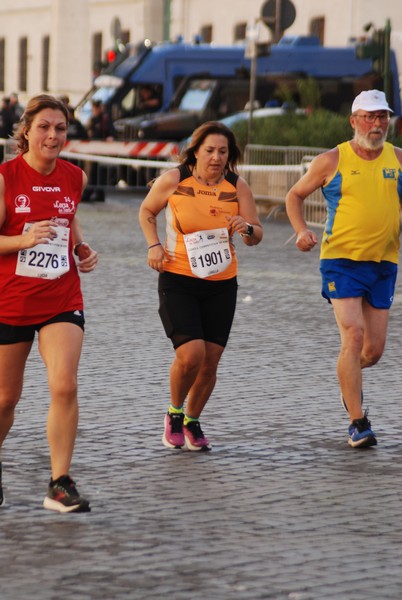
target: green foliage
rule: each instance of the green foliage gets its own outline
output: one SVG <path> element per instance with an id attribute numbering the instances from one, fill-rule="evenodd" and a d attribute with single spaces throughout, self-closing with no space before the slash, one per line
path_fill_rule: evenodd
<path id="1" fill-rule="evenodd" d="M 303 107 L 309 107 L 313 109 L 319 109 L 321 106 L 321 95 L 319 87 L 317 80 L 310 78 L 305 79 L 297 79 L 297 86 L 300 99 L 300 105 Z"/>
<path id="2" fill-rule="evenodd" d="M 402 148 L 402 135 L 389 135 L 388 137 L 388 141 L 392 143 L 394 145 L 400 148 Z"/>
<path id="3" fill-rule="evenodd" d="M 320 109 L 309 114 L 301 115 L 293 113 L 272 117 L 253 119 L 253 133 L 251 143 L 256 144 L 286 146 L 302 146 L 326 148 L 331 148 L 352 137 L 352 131 L 348 117 L 342 116 L 323 109 Z M 240 146 L 243 151 L 248 139 L 248 121 L 241 121 L 232 126 Z"/>

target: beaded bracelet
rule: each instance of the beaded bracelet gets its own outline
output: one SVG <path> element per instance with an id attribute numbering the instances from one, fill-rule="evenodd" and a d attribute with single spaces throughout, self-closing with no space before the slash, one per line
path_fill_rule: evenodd
<path id="1" fill-rule="evenodd" d="M 159 241 L 158 243 L 156 243 L 152 245 L 148 246 L 148 250 L 154 247 L 162 245 Z"/>

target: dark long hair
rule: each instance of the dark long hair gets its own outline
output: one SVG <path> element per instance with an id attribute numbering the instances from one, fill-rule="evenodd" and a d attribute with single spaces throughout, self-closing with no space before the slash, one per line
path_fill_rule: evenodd
<path id="1" fill-rule="evenodd" d="M 226 167 L 232 171 L 237 172 L 237 165 L 241 158 L 241 152 L 239 148 L 235 137 L 232 131 L 225 125 L 217 121 L 209 121 L 204 123 L 196 129 L 194 131 L 191 138 L 190 144 L 185 148 L 180 157 L 180 163 L 183 164 L 193 166 L 196 164 L 196 159 L 195 154 L 199 148 L 203 143 L 208 135 L 215 134 L 222 135 L 226 137 L 228 141 L 228 161 Z"/>
<path id="2" fill-rule="evenodd" d="M 26 153 L 29 149 L 29 143 L 26 138 L 26 134 L 30 129 L 35 115 L 47 108 L 61 111 L 65 117 L 67 126 L 68 122 L 68 111 L 64 102 L 53 96 L 44 94 L 40 94 L 30 99 L 21 118 L 14 136 L 20 153 Z"/>

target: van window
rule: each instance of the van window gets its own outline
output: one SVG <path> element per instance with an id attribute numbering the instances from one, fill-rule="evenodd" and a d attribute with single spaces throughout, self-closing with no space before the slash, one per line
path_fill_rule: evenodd
<path id="1" fill-rule="evenodd" d="M 189 87 L 181 99 L 179 106 L 179 110 L 190 111 L 203 111 L 209 100 L 216 85 L 216 81 L 212 80 L 200 80 L 191 80 Z"/>
<path id="2" fill-rule="evenodd" d="M 122 98 L 121 97 L 119 115 L 116 110 L 113 116 L 114 120 L 121 118 L 129 117 L 154 112 L 160 109 L 163 90 L 162 86 L 158 84 L 142 84 L 132 87 Z M 115 108 L 118 108 L 117 103 Z"/>
<path id="3" fill-rule="evenodd" d="M 116 87 L 102 87 L 97 89 L 92 93 L 87 95 L 85 103 L 80 105 L 76 112 L 76 116 L 81 122 L 85 127 L 92 115 L 92 101 L 99 101 L 103 104 L 107 105 L 108 100 L 114 95 L 116 91 Z"/>

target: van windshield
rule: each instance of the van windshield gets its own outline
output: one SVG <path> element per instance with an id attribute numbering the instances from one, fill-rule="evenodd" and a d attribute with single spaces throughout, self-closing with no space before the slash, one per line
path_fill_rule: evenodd
<path id="1" fill-rule="evenodd" d="M 216 86 L 216 80 L 210 80 L 200 79 L 191 81 L 191 82 L 180 101 L 178 108 L 184 111 L 203 111 L 207 104 Z"/>
<path id="2" fill-rule="evenodd" d="M 92 115 L 92 101 L 99 101 L 103 103 L 103 104 L 107 104 L 108 100 L 116 93 L 116 87 L 102 87 L 98 88 L 93 88 L 92 93 L 87 95 L 85 102 L 78 106 L 75 111 L 77 117 L 85 127 Z"/>

